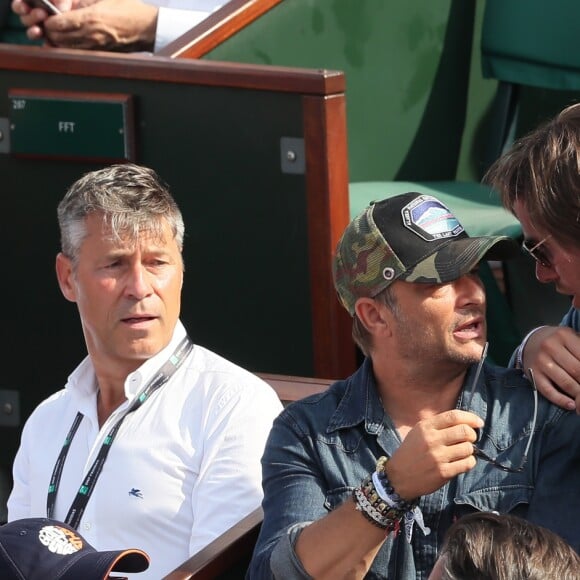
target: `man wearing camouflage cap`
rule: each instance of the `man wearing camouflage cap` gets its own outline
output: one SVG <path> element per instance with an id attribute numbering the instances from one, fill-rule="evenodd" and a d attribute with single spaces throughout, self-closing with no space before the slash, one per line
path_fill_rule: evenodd
<path id="1" fill-rule="evenodd" d="M 577 481 L 550 482 L 550 462 L 571 462 L 565 444 L 574 440 L 574 416 L 538 397 L 520 371 L 501 369 L 484 361 L 486 349 L 485 292 L 476 270 L 481 259 L 503 260 L 513 256 L 517 247 L 508 237 L 469 237 L 452 212 L 434 197 L 409 192 L 372 204 L 350 223 L 339 242 L 334 263 L 335 285 L 340 301 L 353 317 L 353 337 L 367 358 L 350 378 L 335 383 L 325 392 L 290 405 L 275 421 L 263 456 L 264 520 L 249 572 L 249 579 L 372 578 L 407 579 L 426 578 L 434 564 L 445 533 L 456 518 L 473 511 L 509 512 L 541 523 L 554 508 L 575 513 L 552 520 L 552 528 L 580 549 L 580 528 L 575 522 L 580 506 L 575 489 Z M 552 493 L 553 501 L 535 501 Z"/>

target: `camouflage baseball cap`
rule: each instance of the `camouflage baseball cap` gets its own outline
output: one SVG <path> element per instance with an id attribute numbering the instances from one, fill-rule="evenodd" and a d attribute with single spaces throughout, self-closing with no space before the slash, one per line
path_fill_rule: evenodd
<path id="1" fill-rule="evenodd" d="M 354 315 L 355 303 L 360 297 L 374 297 L 397 279 L 418 283 L 443 283 L 452 281 L 469 272 L 484 258 L 491 260 L 504 260 L 515 256 L 519 250 L 516 242 L 507 236 L 469 237 L 460 223 L 450 210 L 435 197 L 414 192 L 410 192 L 373 203 L 350 222 L 338 244 L 333 266 L 334 282 L 340 301 L 350 314 Z"/>

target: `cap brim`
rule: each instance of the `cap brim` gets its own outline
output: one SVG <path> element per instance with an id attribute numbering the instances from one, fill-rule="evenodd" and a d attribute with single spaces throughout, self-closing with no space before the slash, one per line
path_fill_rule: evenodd
<path id="1" fill-rule="evenodd" d="M 512 238 L 505 236 L 497 236 L 495 237 L 466 237 L 452 240 L 447 244 L 420 262 L 402 276 L 401 279 L 409 282 L 420 283 L 443 283 L 452 281 L 468 273 L 482 260 L 506 260 L 515 257 L 519 251 L 518 245 Z"/>
<path id="2" fill-rule="evenodd" d="M 118 552 L 116 558 L 110 571 L 129 572 L 140 572 L 146 570 L 149 566 L 150 560 L 148 555 L 143 551 L 136 549 L 131 549 Z"/>
<path id="3" fill-rule="evenodd" d="M 143 551 L 136 549 L 126 549 L 128 550 L 115 551 L 86 552 L 71 565 L 62 576 L 58 576 L 60 580 L 77 580 L 82 577 L 85 580 L 103 580 L 107 579 L 111 572 L 119 572 L 136 573 L 144 571 L 149 567 L 150 560 L 148 555 Z"/>

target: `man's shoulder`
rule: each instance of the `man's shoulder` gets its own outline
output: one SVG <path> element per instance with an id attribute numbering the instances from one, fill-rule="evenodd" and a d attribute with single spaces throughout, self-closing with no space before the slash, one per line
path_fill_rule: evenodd
<path id="1" fill-rule="evenodd" d="M 256 385 L 268 385 L 256 375 L 236 363 L 205 347 L 196 344 L 194 348 L 193 368 L 202 375 L 219 378 L 224 381 L 232 380 L 237 382 L 241 381 L 250 383 Z"/>
<path id="2" fill-rule="evenodd" d="M 534 390 L 532 384 L 521 369 L 499 367 L 492 364 L 487 364 L 485 373 L 487 388 L 491 390 L 491 395 L 495 404 L 502 406 L 508 405 L 522 409 L 527 408 L 533 409 L 534 404 Z M 545 423 L 559 420 L 566 412 L 537 392 L 538 405 L 537 410 L 539 423 Z"/>
<path id="3" fill-rule="evenodd" d="M 71 394 L 67 389 L 63 388 L 47 397 L 38 404 L 25 422 L 30 426 L 39 423 L 46 424 L 53 419 L 60 422 L 68 410 L 71 403 Z"/>
<path id="4" fill-rule="evenodd" d="M 531 388 L 530 382 L 527 379 L 521 369 L 517 369 L 512 367 L 505 367 L 499 366 L 491 362 L 485 362 L 485 374 L 486 382 L 488 385 L 496 385 L 500 388 L 503 388 L 507 383 L 515 386 L 527 386 Z"/>
<path id="5" fill-rule="evenodd" d="M 580 311 L 572 306 L 565 315 L 561 321 L 560 326 L 565 326 L 569 327 L 578 332 L 580 332 Z"/>
<path id="6" fill-rule="evenodd" d="M 310 426 L 317 430 L 330 425 L 331 421 L 341 406 L 348 388 L 349 379 L 336 381 L 329 386 L 326 390 L 320 393 L 313 394 L 288 404 L 279 417 L 283 422 L 297 423 L 306 428 Z"/>
<path id="7" fill-rule="evenodd" d="M 67 405 L 71 399 L 71 395 L 70 391 L 65 388 L 62 388 L 47 397 L 39 403 L 36 409 L 38 410 L 42 409 L 47 411 Z"/>
<path id="8" fill-rule="evenodd" d="M 189 371 L 195 373 L 197 378 L 196 382 L 204 386 L 213 393 L 222 392 L 230 396 L 238 393 L 240 397 L 255 397 L 275 399 L 279 404 L 279 400 L 273 388 L 262 379 L 248 370 L 216 353 L 202 346 L 195 345 L 193 356 Z"/>

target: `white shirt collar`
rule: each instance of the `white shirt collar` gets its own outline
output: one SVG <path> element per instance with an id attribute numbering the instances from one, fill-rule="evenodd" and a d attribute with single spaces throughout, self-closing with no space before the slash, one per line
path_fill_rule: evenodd
<path id="1" fill-rule="evenodd" d="M 142 387 L 157 371 L 169 357 L 186 335 L 186 331 L 182 323 L 178 320 L 169 344 L 158 353 L 146 361 L 137 369 L 128 375 L 124 383 L 125 394 L 128 400 L 132 400 Z M 77 402 L 79 411 L 86 415 L 94 409 L 97 390 L 97 382 L 93 364 L 88 355 L 68 377 L 66 388 Z"/>

